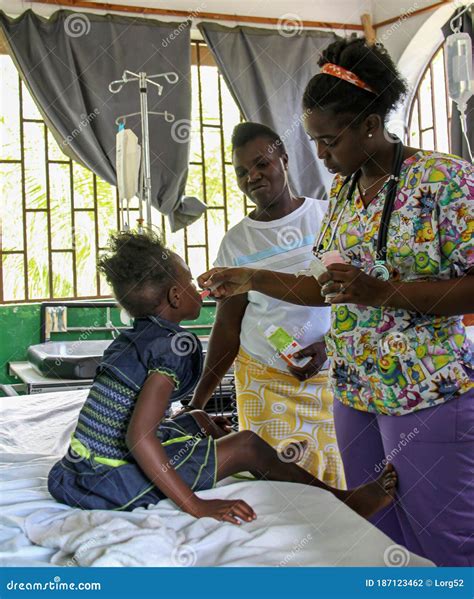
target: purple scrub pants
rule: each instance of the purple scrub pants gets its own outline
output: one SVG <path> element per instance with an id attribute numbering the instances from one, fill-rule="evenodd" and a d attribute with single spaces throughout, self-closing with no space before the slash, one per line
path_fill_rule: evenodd
<path id="1" fill-rule="evenodd" d="M 335 400 L 334 411 L 336 435 L 344 466 L 348 488 L 358 486 L 378 476 L 386 463 L 391 462 L 397 471 L 399 480 L 395 504 L 374 516 L 370 521 L 397 543 L 405 546 L 412 552 L 429 559 L 439 566 L 474 566 L 474 389 L 463 395 L 438 406 L 421 410 L 402 416 L 377 415 L 352 409 Z"/>

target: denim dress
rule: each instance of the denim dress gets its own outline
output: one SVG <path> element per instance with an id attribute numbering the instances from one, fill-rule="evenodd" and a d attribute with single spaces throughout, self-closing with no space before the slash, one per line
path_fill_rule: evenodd
<path id="1" fill-rule="evenodd" d="M 202 370 L 202 347 L 197 337 L 176 324 L 154 316 L 135 319 L 133 329 L 122 333 L 107 349 L 99 366 L 92 386 L 82 409 L 66 455 L 52 467 L 48 479 L 48 488 L 53 497 L 60 502 L 85 509 L 129 510 L 155 503 L 167 497 L 148 478 L 134 459 L 126 443 L 126 434 L 140 390 L 150 373 L 158 372 L 172 379 L 175 385 L 169 404 L 185 397 L 194 389 Z M 184 414 L 174 419 L 163 419 L 157 427 L 156 434 L 169 458 L 163 468 L 174 468 L 193 491 L 212 488 L 216 482 L 216 441 L 205 435 L 191 414 Z"/>

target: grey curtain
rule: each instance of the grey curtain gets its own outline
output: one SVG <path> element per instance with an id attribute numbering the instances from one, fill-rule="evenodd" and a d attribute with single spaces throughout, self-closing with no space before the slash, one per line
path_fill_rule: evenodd
<path id="1" fill-rule="evenodd" d="M 466 141 L 461 129 L 461 125 L 459 117 L 459 112 L 455 103 L 453 101 L 452 106 L 451 132 L 451 152 L 456 155 L 470 161 L 467 145 Z M 467 123 L 467 133 L 470 145 L 474 151 L 474 96 L 472 96 L 468 102 L 466 111 Z M 462 20 L 461 31 L 469 34 L 474 46 L 474 7 L 471 5 L 471 9 L 464 13 L 461 18 Z M 442 30 L 445 38 L 449 36 L 452 32 L 450 25 L 451 18 L 457 13 L 461 12 L 462 9 L 458 9 L 444 26 Z"/>
<path id="2" fill-rule="evenodd" d="M 297 23 L 286 28 L 284 23 L 275 30 L 244 27 L 229 28 L 212 23 L 202 23 L 198 26 L 207 43 L 229 88 L 246 119 L 262 123 L 274 129 L 282 138 L 289 155 L 289 178 L 293 191 L 301 195 L 324 198 L 332 178 L 316 155 L 314 147 L 305 133 L 301 123 L 302 108 L 301 101 L 306 84 L 319 70 L 317 62 L 321 50 L 337 38 L 335 34 L 321 31 L 299 31 Z"/>
<path id="3" fill-rule="evenodd" d="M 173 85 L 165 84 L 161 98 L 151 85 L 148 92 L 149 111 L 162 111 L 166 109 L 175 115 L 176 121 L 172 125 L 159 116 L 149 116 L 152 193 L 154 206 L 169 217 L 171 229 L 175 231 L 195 221 L 206 208 L 197 198 L 183 198 L 187 175 L 191 110 L 190 61 L 190 38 L 189 23 L 164 23 L 154 20 L 107 15 L 103 16 L 60 10 L 46 20 L 29 10 L 13 20 L 0 11 L 0 26 L 4 31 L 13 60 L 53 134 L 65 153 L 85 166 L 110 183 L 116 185 L 115 154 L 116 119 L 119 115 L 140 111 L 138 83 L 128 83 L 118 95 L 108 91 L 109 81 L 120 79 L 124 70 L 143 71 L 150 75 L 174 70 L 179 76 L 179 82 Z M 127 124 L 141 139 L 140 116 L 127 119 Z"/>

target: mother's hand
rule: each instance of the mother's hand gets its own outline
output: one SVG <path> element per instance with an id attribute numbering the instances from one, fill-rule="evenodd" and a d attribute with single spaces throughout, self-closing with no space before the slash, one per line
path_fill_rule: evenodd
<path id="1" fill-rule="evenodd" d="M 302 367 L 288 366 L 288 370 L 300 381 L 304 381 L 318 374 L 325 363 L 327 359 L 325 341 L 320 341 L 309 345 L 295 354 L 294 357 L 298 359 L 307 357 L 311 357 L 311 361 Z"/>
<path id="2" fill-rule="evenodd" d="M 217 299 L 221 299 L 235 295 L 246 293 L 251 289 L 252 274 L 254 274 L 256 270 L 245 268 L 218 268 L 209 269 L 210 270 L 200 275 L 197 279 L 198 283 L 201 288 L 210 289 L 211 295 Z"/>
<path id="3" fill-rule="evenodd" d="M 322 295 L 332 297 L 326 297 L 327 302 L 331 304 L 350 303 L 375 307 L 381 306 L 390 292 L 389 282 L 381 280 L 375 277 L 366 274 L 361 270 L 351 265 L 338 263 L 330 265 L 327 272 L 318 277 L 318 281 L 321 286 L 321 291 Z"/>

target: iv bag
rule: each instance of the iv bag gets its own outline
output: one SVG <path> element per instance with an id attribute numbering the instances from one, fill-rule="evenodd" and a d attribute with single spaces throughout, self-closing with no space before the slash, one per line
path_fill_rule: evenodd
<path id="1" fill-rule="evenodd" d="M 116 159 L 117 185 L 120 199 L 125 199 L 129 200 L 138 195 L 139 185 L 139 170 L 141 154 L 141 150 L 137 137 L 133 131 L 129 129 L 122 129 L 117 133 L 116 140 Z"/>
<path id="2" fill-rule="evenodd" d="M 455 33 L 447 37 L 446 42 L 446 59 L 448 82 L 448 92 L 453 101 L 456 102 L 459 108 L 466 105 L 469 99 L 473 94 L 473 85 L 472 80 L 473 76 L 472 69 L 472 43 L 470 37 L 467 33 Z"/>

